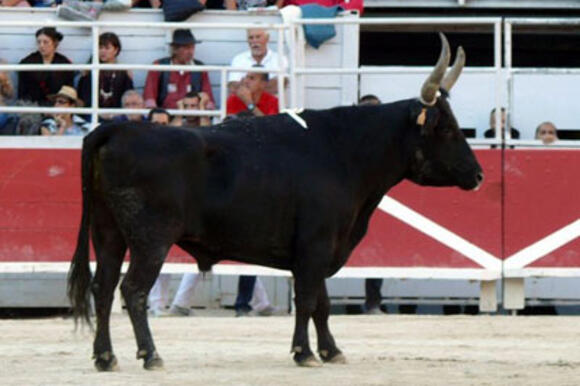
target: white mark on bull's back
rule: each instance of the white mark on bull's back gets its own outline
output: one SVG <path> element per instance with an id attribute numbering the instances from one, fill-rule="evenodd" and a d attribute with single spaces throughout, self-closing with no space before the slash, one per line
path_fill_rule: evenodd
<path id="1" fill-rule="evenodd" d="M 64 168 L 55 165 L 48 168 L 48 172 L 47 173 L 49 177 L 55 177 L 64 173 Z"/>

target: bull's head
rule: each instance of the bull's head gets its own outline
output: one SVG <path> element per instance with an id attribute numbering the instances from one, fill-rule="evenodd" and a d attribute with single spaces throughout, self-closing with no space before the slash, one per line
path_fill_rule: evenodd
<path id="1" fill-rule="evenodd" d="M 441 54 L 435 67 L 422 86 L 420 98 L 412 104 L 410 117 L 411 123 L 415 128 L 413 146 L 410 150 L 411 158 L 411 167 L 407 178 L 421 185 L 438 186 L 457 186 L 467 190 L 479 188 L 483 180 L 482 170 L 461 131 L 447 100 L 448 93 L 460 74 L 465 62 L 465 54 L 462 48 L 458 48 L 455 62 L 449 72 L 445 75 L 450 59 L 450 50 L 448 42 L 444 35 L 440 34 L 442 45 Z"/>

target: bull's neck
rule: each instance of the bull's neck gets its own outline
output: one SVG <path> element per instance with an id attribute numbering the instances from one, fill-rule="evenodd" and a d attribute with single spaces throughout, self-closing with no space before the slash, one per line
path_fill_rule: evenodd
<path id="1" fill-rule="evenodd" d="M 352 110 L 349 114 L 344 114 L 345 118 L 340 126 L 339 135 L 343 137 L 344 141 L 351 144 L 345 148 L 349 149 L 347 153 L 348 162 L 361 172 L 360 177 L 362 185 L 367 192 L 375 194 L 383 194 L 403 179 L 407 170 L 408 154 L 407 138 L 410 129 L 409 124 L 409 112 L 411 100 L 397 102 L 375 106 L 366 106 L 347 108 Z M 347 123 L 347 117 L 351 119 Z"/>

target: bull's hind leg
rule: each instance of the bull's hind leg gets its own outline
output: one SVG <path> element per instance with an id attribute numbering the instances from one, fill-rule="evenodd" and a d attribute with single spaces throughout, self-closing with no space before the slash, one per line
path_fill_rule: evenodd
<path id="1" fill-rule="evenodd" d="M 328 325 L 329 312 L 330 308 L 330 303 L 325 282 L 323 281 L 320 291 L 318 295 L 318 300 L 316 308 L 312 316 L 317 331 L 318 351 L 321 358 L 324 362 L 333 363 L 345 363 L 346 361 L 345 357 L 337 347 Z"/>
<path id="2" fill-rule="evenodd" d="M 147 246 L 141 245 L 136 247 L 130 246 L 131 252 L 131 260 L 128 271 L 121 286 L 121 290 L 125 300 L 136 338 L 138 348 L 137 355 L 137 359 L 144 359 L 144 368 L 152 370 L 162 368 L 164 363 L 156 350 L 147 320 L 147 301 L 148 295 L 161 269 L 163 262 L 171 244 L 163 247 L 155 247 L 148 243 Z"/>
<path id="3" fill-rule="evenodd" d="M 96 254 L 97 264 L 95 276 L 92 282 L 91 288 L 95 301 L 95 307 L 97 322 L 97 328 L 94 341 L 93 350 L 96 369 L 100 371 L 110 371 L 118 369 L 117 361 L 113 353 L 110 335 L 110 329 L 109 325 L 111 309 L 114 298 L 114 290 L 119 280 L 121 266 L 126 250 L 126 243 L 112 218 L 104 207 L 96 207 L 94 225 L 92 232 L 92 240 Z"/>

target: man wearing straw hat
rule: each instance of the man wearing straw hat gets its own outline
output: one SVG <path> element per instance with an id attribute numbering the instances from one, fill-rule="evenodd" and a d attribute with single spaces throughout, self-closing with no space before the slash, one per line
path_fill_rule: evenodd
<path id="1" fill-rule="evenodd" d="M 80 117 L 71 113 L 56 113 L 52 119 L 52 117 L 44 120 L 41 127 L 41 135 L 85 135 L 89 130 L 89 124 Z M 54 107 L 67 108 L 78 107 L 82 107 L 83 103 L 78 97 L 75 89 L 70 86 L 64 85 L 56 94 L 48 95 L 47 98 L 54 103 Z"/>

